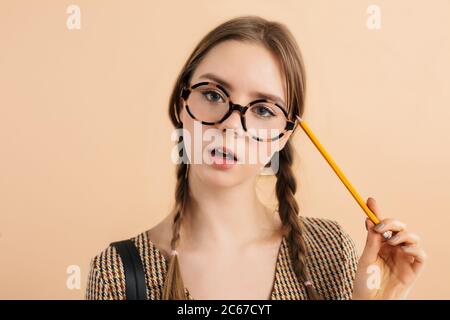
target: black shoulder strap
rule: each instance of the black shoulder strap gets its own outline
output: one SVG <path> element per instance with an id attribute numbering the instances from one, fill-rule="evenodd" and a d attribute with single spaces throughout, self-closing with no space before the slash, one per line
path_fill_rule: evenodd
<path id="1" fill-rule="evenodd" d="M 142 262 L 138 251 L 134 243 L 130 238 L 125 240 L 119 241 L 110 244 L 115 247 L 122 260 L 124 270 L 126 287 L 126 298 L 129 300 L 146 300 L 146 284 L 144 270 Z"/>

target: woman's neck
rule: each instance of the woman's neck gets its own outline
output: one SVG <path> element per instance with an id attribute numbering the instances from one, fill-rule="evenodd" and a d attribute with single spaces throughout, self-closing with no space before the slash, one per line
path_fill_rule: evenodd
<path id="1" fill-rule="evenodd" d="M 272 241 L 279 233 L 281 226 L 278 215 L 261 203 L 258 198 L 255 189 L 256 180 L 243 183 L 230 187 L 220 187 L 207 185 L 190 176 L 190 199 L 183 218 L 181 232 L 183 241 L 194 247 L 214 246 L 223 248 L 240 246 L 257 241 Z"/>

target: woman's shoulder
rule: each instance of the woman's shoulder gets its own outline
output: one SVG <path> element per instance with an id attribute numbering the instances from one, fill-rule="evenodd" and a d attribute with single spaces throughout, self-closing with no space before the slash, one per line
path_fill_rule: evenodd
<path id="1" fill-rule="evenodd" d="M 354 241 L 350 236 L 336 220 L 324 218 L 310 217 L 299 217 L 304 227 L 304 238 L 308 248 L 308 256 L 313 277 L 321 292 L 327 299 L 351 299 L 353 280 L 357 271 L 358 256 Z"/>
<path id="2" fill-rule="evenodd" d="M 304 227 L 304 236 L 307 243 L 315 248 L 319 250 L 325 250 L 329 253 L 343 254 L 348 256 L 352 254 L 356 251 L 354 242 L 350 235 L 345 230 L 338 221 L 332 219 L 307 216 L 300 216 L 299 219 Z"/>
<path id="3" fill-rule="evenodd" d="M 104 300 L 121 300 L 126 299 L 125 290 L 125 280 L 123 263 L 118 251 L 113 244 L 116 241 L 112 241 L 95 255 L 90 259 L 90 267 L 85 295 L 85 299 Z M 142 261 L 147 285 L 147 294 L 148 298 L 153 299 L 158 295 L 159 289 L 163 287 L 163 278 L 166 268 L 166 262 L 164 257 L 149 239 L 147 231 L 143 231 L 128 239 L 132 241 L 136 248 Z"/>
<path id="4" fill-rule="evenodd" d="M 350 237 L 337 220 L 326 218 L 315 217 L 309 216 L 299 216 L 300 222 L 304 225 L 305 229 L 306 235 L 310 237 L 317 236 L 321 236 L 317 239 L 324 239 L 323 236 L 326 236 L 326 239 L 330 239 L 330 240 L 346 238 L 351 241 Z"/>

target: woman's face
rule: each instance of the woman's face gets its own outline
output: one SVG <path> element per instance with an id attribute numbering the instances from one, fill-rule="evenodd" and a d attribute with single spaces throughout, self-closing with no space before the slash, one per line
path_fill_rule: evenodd
<path id="1" fill-rule="evenodd" d="M 289 131 L 279 139 L 274 141 L 257 141 L 246 134 L 242 125 L 239 112 L 235 110 L 223 123 L 212 125 L 203 125 L 189 115 L 184 103 L 180 113 L 180 118 L 183 123 L 183 128 L 190 138 L 184 140 L 190 167 L 190 174 L 195 175 L 202 181 L 214 185 L 230 187 L 255 178 L 269 161 L 274 153 L 283 148 L 292 131 Z M 225 89 L 233 103 L 245 106 L 250 102 L 259 99 L 263 96 L 271 96 L 271 100 L 277 99 L 286 107 L 286 99 L 283 74 L 277 59 L 269 50 L 258 44 L 249 43 L 233 40 L 228 40 L 215 46 L 207 53 L 194 72 L 189 85 L 193 85 L 200 82 L 212 82 L 221 84 Z M 214 92 L 205 92 L 207 99 L 217 101 L 222 97 Z M 224 147 L 234 154 L 227 159 L 216 148 Z"/>

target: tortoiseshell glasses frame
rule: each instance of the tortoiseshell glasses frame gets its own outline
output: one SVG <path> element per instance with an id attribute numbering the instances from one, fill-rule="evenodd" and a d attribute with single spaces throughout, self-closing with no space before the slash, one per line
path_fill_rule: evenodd
<path id="1" fill-rule="evenodd" d="M 228 93 L 223 86 L 214 82 L 204 81 L 205 82 L 200 82 L 190 86 L 184 86 L 181 91 L 181 97 L 185 103 L 186 110 L 190 117 L 200 122 L 205 125 L 215 125 L 223 122 L 235 111 L 239 111 L 242 126 L 245 132 L 252 138 L 258 141 L 274 141 L 281 138 L 285 133 L 295 128 L 297 121 L 290 121 L 285 107 L 278 103 L 267 99 L 260 99 L 254 100 L 243 106 L 232 102 Z M 254 105 L 263 102 L 268 103 L 279 108 L 282 112 L 285 118 L 286 124 L 278 136 L 265 139 L 250 134 L 247 129 L 246 118 L 245 116 L 248 109 Z M 202 86 L 211 86 L 219 90 L 224 93 L 226 101 L 228 105 L 228 110 L 222 118 L 214 122 L 205 121 L 196 117 L 192 112 L 188 104 L 188 99 L 192 92 Z M 178 121 L 180 122 L 177 112 L 175 112 Z"/>

